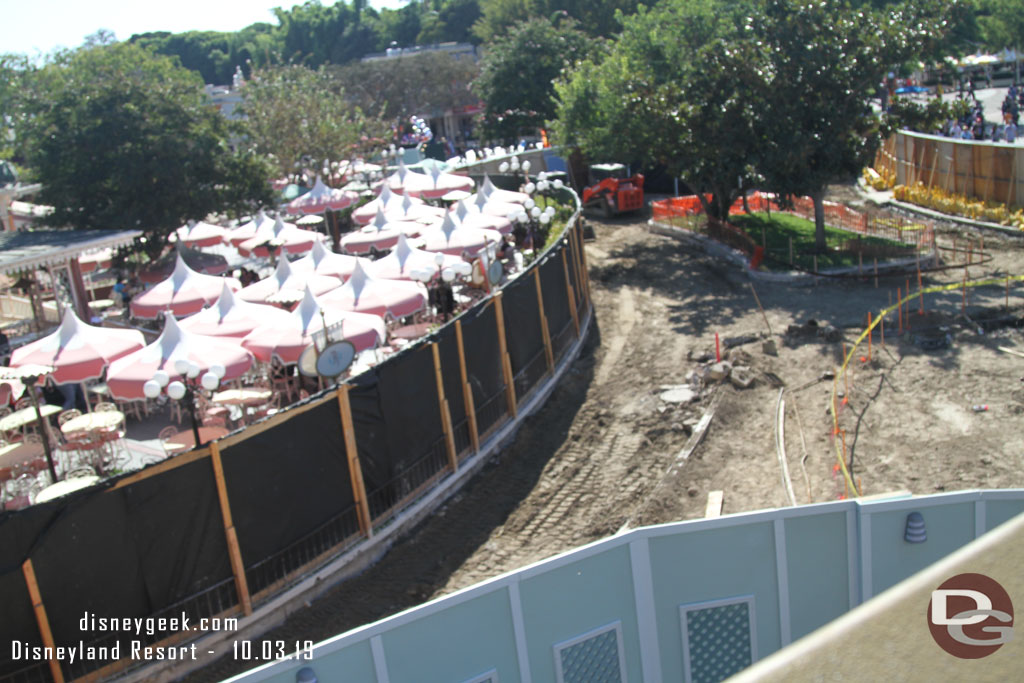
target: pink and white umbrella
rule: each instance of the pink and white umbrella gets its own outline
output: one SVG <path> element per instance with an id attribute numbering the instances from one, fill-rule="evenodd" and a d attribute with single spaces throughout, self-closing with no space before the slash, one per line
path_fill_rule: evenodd
<path id="1" fill-rule="evenodd" d="M 505 217 L 469 210 L 464 201 L 458 201 L 450 213 L 454 216 L 456 224 L 461 227 L 496 230 L 504 235 L 513 231 L 513 221 L 511 217 Z"/>
<path id="2" fill-rule="evenodd" d="M 273 225 L 273 219 L 269 218 L 261 209 L 252 220 L 228 231 L 226 240 L 232 245 L 236 247 L 255 236 L 260 228 L 266 224 Z"/>
<path id="3" fill-rule="evenodd" d="M 354 232 L 346 234 L 341 240 L 341 246 L 347 252 L 353 254 L 368 254 L 372 249 L 385 250 L 392 248 L 396 243 L 400 235 L 413 236 L 419 235 L 425 226 L 417 222 L 389 220 L 382 211 L 378 211 L 373 221 L 368 225 Z"/>
<path id="4" fill-rule="evenodd" d="M 240 299 L 225 285 L 217 302 L 213 305 L 179 322 L 179 326 L 186 331 L 209 336 L 241 338 L 261 325 L 282 324 L 290 314 L 286 311 L 274 306 L 251 302 Z"/>
<path id="5" fill-rule="evenodd" d="M 473 196 L 473 200 L 460 202 L 468 212 L 501 217 L 505 218 L 510 217 L 524 210 L 524 205 L 519 203 L 496 200 L 492 200 L 482 193 L 478 193 Z"/>
<path id="6" fill-rule="evenodd" d="M 76 383 L 99 378 L 108 364 L 145 346 L 145 341 L 141 332 L 131 329 L 115 329 L 92 326 L 82 322 L 69 307 L 65 311 L 61 324 L 54 333 L 14 350 L 11 359 L 12 366 L 39 365 L 53 366 L 54 370 L 51 374 L 57 383 Z"/>
<path id="7" fill-rule="evenodd" d="M 270 256 L 268 244 L 276 244 L 280 254 L 289 253 L 294 254 L 303 253 L 310 250 L 315 243 L 323 238 L 319 233 L 302 229 L 291 223 L 285 223 L 279 216 L 274 223 L 268 228 L 266 223 L 260 226 L 255 235 L 237 245 L 238 251 L 244 256 L 253 255 L 263 257 Z"/>
<path id="8" fill-rule="evenodd" d="M 328 187 L 323 182 L 318 175 L 311 191 L 293 200 L 286 205 L 290 213 L 314 214 L 323 213 L 328 210 L 341 210 L 348 207 L 358 199 L 358 194 Z"/>
<path id="9" fill-rule="evenodd" d="M 383 319 L 378 315 L 340 310 L 336 308 L 322 308 L 311 291 L 307 288 L 298 307 L 288 315 L 288 320 L 280 324 L 268 324 L 254 330 L 242 340 L 242 345 L 262 361 L 269 362 L 275 357 L 285 365 L 296 363 L 302 353 L 313 341 L 313 334 L 326 327 L 330 329 L 340 325 L 340 332 L 332 332 L 332 340 L 346 340 L 353 344 L 357 352 L 378 346 L 387 337 Z"/>
<path id="10" fill-rule="evenodd" d="M 78 258 L 80 269 L 83 274 L 96 270 L 98 268 L 108 268 L 111 264 L 113 256 L 113 248 L 105 248 L 81 256 Z"/>
<path id="11" fill-rule="evenodd" d="M 182 379 L 175 369 L 175 362 L 181 359 L 198 366 L 200 376 L 217 364 L 227 370 L 221 379 L 225 381 L 241 377 L 253 364 L 253 354 L 240 346 L 236 340 L 199 335 L 182 330 L 172 314 L 166 318 L 162 334 L 152 344 L 112 362 L 107 371 L 107 385 L 113 397 L 124 400 L 140 399 L 145 397 L 143 385 L 159 371 L 165 372 L 171 380 Z"/>
<path id="12" fill-rule="evenodd" d="M 334 277 L 343 281 L 350 276 L 357 263 L 362 262 L 364 267 L 372 262 L 362 258 L 345 254 L 337 254 L 328 250 L 321 242 L 317 242 L 313 247 L 304 257 L 290 263 L 293 273 L 310 273 Z"/>
<path id="13" fill-rule="evenodd" d="M 162 312 L 170 312 L 177 316 L 185 316 L 196 312 L 218 300 L 225 282 L 235 291 L 241 286 L 237 279 L 198 273 L 187 266 L 179 253 L 171 276 L 133 298 L 130 304 L 131 315 L 146 319 L 154 319 Z"/>
<path id="14" fill-rule="evenodd" d="M 0 375 L 4 375 L 4 379 L 0 379 L 0 405 L 5 405 L 16 400 L 21 397 L 25 390 L 25 386 L 20 380 L 13 376 L 17 372 L 9 368 L 0 366 Z"/>
<path id="15" fill-rule="evenodd" d="M 430 199 L 439 198 L 454 190 L 468 191 L 473 189 L 474 183 L 470 177 L 441 172 L 435 165 L 428 174 L 410 171 L 401 162 L 397 171 L 385 179 L 385 183 L 392 191 L 410 196 Z"/>
<path id="16" fill-rule="evenodd" d="M 332 307 L 344 310 L 375 314 L 381 316 L 388 314 L 395 318 L 406 317 L 422 309 L 427 304 L 427 293 L 422 284 L 400 280 L 386 280 L 374 278 L 368 275 L 358 264 L 352 275 L 345 284 L 320 298 L 320 304 L 326 308 Z"/>
<path id="17" fill-rule="evenodd" d="M 237 292 L 237 298 L 245 301 L 257 303 L 265 302 L 272 298 L 283 296 L 297 302 L 301 297 L 304 290 L 309 287 L 315 295 L 320 295 L 335 289 L 340 286 L 340 281 L 335 277 L 308 272 L 294 272 L 289 262 L 283 258 L 278 261 L 277 268 L 269 277 L 251 284 Z"/>
<path id="18" fill-rule="evenodd" d="M 477 194 L 482 194 L 489 200 L 498 202 L 523 204 L 526 200 L 530 199 L 530 195 L 524 192 L 510 191 L 497 188 L 490 179 L 488 175 L 485 173 L 484 179 Z M 469 198 L 470 202 L 475 201 L 476 193 Z"/>
<path id="19" fill-rule="evenodd" d="M 404 236 L 400 236 L 393 250 L 386 256 L 370 263 L 365 269 L 367 274 L 372 277 L 393 280 L 416 280 L 412 273 L 417 270 L 427 269 L 436 271 L 438 267 L 449 267 L 464 262 L 461 257 L 437 252 L 432 252 L 412 247 Z M 441 263 L 437 264 L 440 256 Z"/>
<path id="20" fill-rule="evenodd" d="M 399 213 L 399 220 L 415 221 L 424 217 L 444 215 L 445 208 L 428 206 L 421 199 L 409 197 L 394 193 L 385 185 L 377 198 L 354 210 L 352 216 L 355 223 L 359 225 L 366 225 L 374 219 L 379 210 L 386 214 Z"/>
<path id="21" fill-rule="evenodd" d="M 204 222 L 191 221 L 187 224 L 176 230 L 174 234 L 177 241 L 191 247 L 207 247 L 221 244 L 224 240 L 227 232 L 223 227 Z"/>
<path id="22" fill-rule="evenodd" d="M 492 243 L 499 244 L 502 239 L 501 233 L 495 230 L 465 227 L 456 224 L 451 215 L 447 215 L 440 227 L 426 230 L 419 236 L 425 250 L 455 255 L 465 255 L 472 257 Z"/>

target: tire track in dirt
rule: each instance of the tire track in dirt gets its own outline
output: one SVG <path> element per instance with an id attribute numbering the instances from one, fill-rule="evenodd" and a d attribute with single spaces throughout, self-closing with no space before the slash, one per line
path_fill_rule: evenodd
<path id="1" fill-rule="evenodd" d="M 622 287 L 619 293 L 616 323 L 611 328 L 611 337 L 608 350 L 601 362 L 594 383 L 599 387 L 607 383 L 615 366 L 624 350 L 626 342 L 636 322 L 635 303 L 633 292 L 629 287 Z"/>

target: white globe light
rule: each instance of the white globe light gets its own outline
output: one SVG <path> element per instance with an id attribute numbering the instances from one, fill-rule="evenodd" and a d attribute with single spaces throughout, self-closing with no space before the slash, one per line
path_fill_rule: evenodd
<path id="1" fill-rule="evenodd" d="M 527 199 L 527 200 L 523 202 L 523 204 L 524 208 L 528 210 L 533 208 L 535 207 L 535 203 L 533 199 Z"/>
<path id="2" fill-rule="evenodd" d="M 219 379 L 211 370 L 202 375 L 201 382 L 203 388 L 209 391 L 216 389 L 219 384 Z"/>
<path id="3" fill-rule="evenodd" d="M 533 182 L 528 182 L 524 187 L 524 192 L 528 194 L 532 194 L 536 190 L 536 186 Z"/>
<path id="4" fill-rule="evenodd" d="M 186 375 L 190 366 L 190 362 L 186 359 L 180 358 L 174 362 L 174 369 L 177 374 L 182 375 Z"/>
<path id="5" fill-rule="evenodd" d="M 545 180 L 546 180 L 548 176 L 547 172 L 541 171 L 543 172 L 538 173 L 537 176 L 538 181 Z"/>
<path id="6" fill-rule="evenodd" d="M 545 225 L 549 223 L 551 221 L 551 217 L 549 214 L 543 213 L 539 216 L 539 219 L 540 223 Z"/>
<path id="7" fill-rule="evenodd" d="M 555 178 L 552 182 L 554 188 L 557 189 L 562 189 L 564 185 L 564 184 L 561 179 L 560 179 Z"/>
<path id="8" fill-rule="evenodd" d="M 538 190 L 542 192 L 546 192 L 549 188 L 549 184 L 547 180 L 543 180 L 537 183 Z"/>
<path id="9" fill-rule="evenodd" d="M 194 378 L 198 377 L 202 369 L 198 364 L 190 362 L 188 369 L 186 374 L 188 378 Z"/>
<path id="10" fill-rule="evenodd" d="M 442 270 L 441 275 L 445 282 L 450 282 L 454 280 L 456 276 L 455 271 L 451 267 L 447 267 Z"/>
<path id="11" fill-rule="evenodd" d="M 453 268 L 459 275 L 464 277 L 469 276 L 472 272 L 472 265 L 466 262 L 461 262 L 454 265 Z"/>
<path id="12" fill-rule="evenodd" d="M 216 363 L 210 366 L 209 371 L 215 375 L 219 380 L 223 378 L 226 374 L 226 370 L 225 366 L 219 363 Z"/>
<path id="13" fill-rule="evenodd" d="M 444 253 L 438 252 L 434 258 L 435 263 L 439 266 L 444 265 L 445 257 Z"/>
<path id="14" fill-rule="evenodd" d="M 162 370 L 157 370 L 153 376 L 153 380 L 157 382 L 158 388 L 162 389 L 164 387 L 169 383 L 170 379 L 169 375 L 166 371 Z"/>
<path id="15" fill-rule="evenodd" d="M 531 166 L 531 162 L 528 160 L 524 160 L 521 165 L 524 172 L 529 172 L 529 170 Z"/>
<path id="16" fill-rule="evenodd" d="M 160 393 L 162 387 L 154 378 L 144 383 L 143 388 L 143 392 L 146 397 L 152 399 L 157 397 Z"/>
<path id="17" fill-rule="evenodd" d="M 512 158 L 510 162 L 510 168 L 514 171 L 519 169 L 520 167 L 520 163 L 517 157 L 512 157 Z"/>
<path id="18" fill-rule="evenodd" d="M 530 215 L 534 218 L 538 218 L 541 214 L 541 209 L 535 206 L 530 209 Z"/>
<path id="19" fill-rule="evenodd" d="M 184 384 L 178 381 L 172 381 L 167 388 L 167 393 L 169 397 L 175 400 L 180 400 L 185 396 L 186 388 Z"/>
<path id="20" fill-rule="evenodd" d="M 553 206 L 549 206 L 545 208 L 544 213 L 553 217 L 556 212 L 554 207 Z"/>
<path id="21" fill-rule="evenodd" d="M 508 162 L 501 162 L 499 165 L 499 171 L 502 173 L 507 173 L 509 169 L 509 166 Z"/>
<path id="22" fill-rule="evenodd" d="M 519 223 L 523 223 L 527 222 L 528 218 L 527 214 L 524 212 L 519 212 L 514 216 L 515 220 Z"/>

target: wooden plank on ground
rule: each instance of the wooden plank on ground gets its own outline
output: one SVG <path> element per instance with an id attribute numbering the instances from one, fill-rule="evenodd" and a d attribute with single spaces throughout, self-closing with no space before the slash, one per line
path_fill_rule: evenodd
<path id="1" fill-rule="evenodd" d="M 704 518 L 716 518 L 721 516 L 724 496 L 724 492 L 721 490 L 714 490 L 709 492 Z"/>

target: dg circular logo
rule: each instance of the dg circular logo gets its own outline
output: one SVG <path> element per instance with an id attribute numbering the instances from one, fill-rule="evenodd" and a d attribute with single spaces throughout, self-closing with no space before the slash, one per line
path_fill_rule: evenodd
<path id="1" fill-rule="evenodd" d="M 1009 595 L 999 583 L 984 574 L 966 573 L 951 577 L 932 593 L 927 612 L 927 620 L 932 637 L 943 650 L 956 657 L 966 659 L 979 659 L 990 655 L 1013 638 L 1013 607 Z"/>

